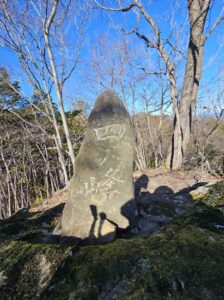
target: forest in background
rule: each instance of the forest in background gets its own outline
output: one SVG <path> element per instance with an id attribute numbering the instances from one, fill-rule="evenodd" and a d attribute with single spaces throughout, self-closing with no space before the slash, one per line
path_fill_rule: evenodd
<path id="1" fill-rule="evenodd" d="M 114 90 L 125 103 L 136 131 L 136 146 L 134 166 L 135 170 L 163 167 L 172 170 L 198 168 L 202 171 L 223 175 L 224 171 L 224 122 L 223 118 L 224 108 L 224 80 L 223 57 L 221 53 L 223 38 L 223 1 L 208 1 L 188 0 L 185 8 L 177 1 L 172 1 L 163 16 L 155 12 L 156 3 L 120 1 L 50 1 L 2 1 L 0 5 L 0 46 L 10 51 L 17 59 L 19 71 L 9 67 L 8 61 L 1 63 L 0 80 L 0 218 L 6 218 L 22 207 L 28 207 L 49 197 L 57 190 L 66 186 L 75 170 L 75 159 L 84 136 L 89 111 L 97 94 L 108 88 Z M 206 59 L 210 54 L 209 63 L 204 61 L 205 46 L 214 49 L 208 42 L 214 35 L 217 44 L 215 50 L 206 53 Z M 106 30 L 93 33 L 90 29 L 92 25 L 98 28 L 99 17 L 107 26 Z M 212 68 L 212 73 L 208 77 L 208 68 Z M 164 21 L 168 29 L 164 29 Z M 118 12 L 122 17 L 117 17 Z"/>

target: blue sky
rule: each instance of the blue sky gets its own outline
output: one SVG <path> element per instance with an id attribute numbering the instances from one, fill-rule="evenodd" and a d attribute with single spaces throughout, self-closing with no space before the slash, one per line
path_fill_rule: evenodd
<path id="1" fill-rule="evenodd" d="M 83 46 L 81 52 L 81 61 L 86 63 L 81 65 L 74 72 L 70 80 L 65 87 L 64 95 L 66 100 L 65 105 L 68 109 L 70 105 L 70 99 L 74 99 L 79 97 L 83 98 L 91 103 L 96 96 L 96 92 L 89 91 L 85 85 L 82 74 L 87 71 L 91 74 L 91 70 L 84 69 L 88 63 L 91 64 L 91 52 L 93 48 L 97 48 L 97 39 L 101 36 L 105 35 L 108 39 L 108 44 L 115 43 L 118 39 L 122 39 L 122 34 L 118 29 L 114 29 L 111 25 L 111 20 L 113 20 L 113 25 L 116 26 L 122 25 L 125 30 L 132 30 L 136 25 L 136 16 L 133 12 L 123 13 L 113 13 L 109 14 L 108 12 L 94 10 L 94 17 L 88 25 L 85 35 Z M 183 24 L 187 21 L 187 1 L 183 0 L 179 1 L 173 0 L 155 0 L 153 1 L 142 1 L 149 4 L 147 10 L 156 22 L 162 34 L 164 41 L 170 36 L 171 28 L 170 23 L 173 22 L 179 32 L 179 41 L 183 44 L 180 46 L 186 48 L 188 42 L 187 35 L 189 29 L 188 22 L 184 28 Z M 204 62 L 204 69 L 201 83 L 201 87 L 205 86 L 213 78 L 217 76 L 222 68 L 224 60 L 222 43 L 224 34 L 224 22 L 216 30 L 209 39 L 205 47 Z M 13 79 L 22 79 L 20 85 L 24 94 L 30 96 L 32 93 L 32 88 L 27 84 L 26 79 L 19 65 L 18 59 L 14 53 L 1 45 L 0 50 L 0 65 L 8 68 Z M 134 36 L 130 36 L 130 47 L 136 50 L 140 49 L 150 54 L 151 65 L 158 55 L 151 49 L 147 50 L 143 42 Z M 206 27 L 214 23 L 222 8 L 224 0 L 216 0 L 213 5 L 208 17 Z M 146 22 L 142 20 L 139 26 L 141 32 L 151 37 L 152 31 Z M 180 65 L 177 73 L 179 82 L 181 83 L 185 62 L 183 61 Z M 136 56 L 136 59 L 143 67 L 149 63 Z M 69 41 L 74 35 L 70 31 L 70 36 L 66 36 Z M 213 83 L 210 89 L 215 89 L 217 84 Z M 144 87 L 145 81 L 138 89 L 139 91 Z M 57 103 L 55 92 L 51 94 Z M 116 1 L 108 1 L 113 4 Z M 168 51 L 171 48 L 167 47 Z M 150 78 L 146 80 L 150 81 Z M 174 41 L 171 37 L 173 43 Z"/>

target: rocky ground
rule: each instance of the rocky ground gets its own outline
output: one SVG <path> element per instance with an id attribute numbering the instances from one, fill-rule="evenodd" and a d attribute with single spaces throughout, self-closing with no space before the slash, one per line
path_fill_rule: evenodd
<path id="1" fill-rule="evenodd" d="M 179 299 L 224 299 L 224 288 L 222 280 L 224 272 L 224 258 L 222 254 L 224 250 L 224 183 L 218 178 L 196 172 L 165 172 L 161 170 L 151 170 L 143 173 L 135 173 L 135 194 L 138 205 L 139 217 L 138 226 L 130 232 L 122 233 L 114 242 L 103 245 L 67 245 L 61 244 L 59 238 L 52 235 L 53 230 L 60 220 L 67 191 L 60 191 L 51 199 L 42 204 L 29 210 L 23 209 L 9 219 L 0 221 L 0 299 L 7 299 Z"/>
<path id="2" fill-rule="evenodd" d="M 190 211 L 194 204 L 191 193 L 195 190 L 208 184 L 217 182 L 221 178 L 216 178 L 207 173 L 203 173 L 190 171 L 176 171 L 171 172 L 167 170 L 159 169 L 153 169 L 143 172 L 134 172 L 135 186 L 135 197 L 137 201 L 140 216 L 139 225 L 140 234 L 148 234 L 157 230 L 165 223 L 169 222 L 174 218 L 181 215 L 184 215 Z"/>

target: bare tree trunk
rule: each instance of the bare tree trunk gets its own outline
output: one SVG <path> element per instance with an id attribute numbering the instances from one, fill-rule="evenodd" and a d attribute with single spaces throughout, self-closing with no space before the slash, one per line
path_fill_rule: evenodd
<path id="1" fill-rule="evenodd" d="M 209 8 L 210 4 L 210 0 L 201 1 L 195 0 L 188 0 L 188 7 L 190 22 L 190 37 L 188 51 L 187 62 L 184 79 L 179 110 L 180 118 L 180 126 L 176 123 L 174 123 L 174 131 L 170 148 L 168 155 L 167 161 L 171 169 L 177 169 L 181 168 L 185 158 L 187 148 L 191 137 L 192 129 L 192 114 L 193 106 L 196 102 L 201 74 L 204 50 L 204 42 L 205 42 L 203 34 L 204 26 Z"/>
<path id="2" fill-rule="evenodd" d="M 62 87 L 62 82 L 60 85 L 54 58 L 50 42 L 49 36 L 50 28 L 56 14 L 56 12 L 58 5 L 59 0 L 55 0 L 49 17 L 47 20 L 47 15 L 44 24 L 44 38 L 50 62 L 51 67 L 57 95 L 58 101 L 58 105 L 59 111 L 61 115 L 63 126 L 67 142 L 69 155 L 73 165 L 73 170 L 75 173 L 75 157 L 68 126 L 65 113 L 63 104 Z"/>
<path id="3" fill-rule="evenodd" d="M 47 85 L 45 79 L 43 79 L 44 84 L 45 88 L 45 92 L 47 93 L 47 98 L 49 107 L 51 112 L 53 124 L 56 134 L 56 136 L 54 137 L 57 150 L 58 154 L 59 162 L 61 166 L 64 176 L 65 185 L 69 184 L 68 183 L 68 174 L 66 169 L 65 160 L 62 147 L 61 135 L 60 134 L 58 124 L 56 118 L 54 109 L 49 92 L 47 88 Z"/>
<path id="4" fill-rule="evenodd" d="M 4 156 L 2 144 L 1 146 L 1 157 L 3 162 L 5 166 L 6 174 L 7 191 L 7 196 L 8 208 L 7 215 L 9 218 L 12 214 L 12 199 L 11 195 L 12 197 L 10 186 L 10 175 L 9 168 Z"/>
<path id="5" fill-rule="evenodd" d="M 190 36 L 189 41 L 187 62 L 185 70 L 185 74 L 182 89 L 181 100 L 178 103 L 177 94 L 177 88 L 175 75 L 176 73 L 175 66 L 163 45 L 163 40 L 161 37 L 161 33 L 153 18 L 151 17 L 143 6 L 140 1 L 136 0 L 128 3 L 124 0 L 124 6 L 122 5 L 122 1 L 117 1 L 117 7 L 107 7 L 100 3 L 102 1 L 94 0 L 97 6 L 101 9 L 113 12 L 121 12 L 126 13 L 137 8 L 141 15 L 142 15 L 153 31 L 154 37 L 154 41 L 149 38 L 145 35 L 140 33 L 138 28 L 136 28 L 130 33 L 135 33 L 137 37 L 144 41 L 148 47 L 158 50 L 160 55 L 166 66 L 167 70 L 167 76 L 170 86 L 170 95 L 173 105 L 173 121 L 174 127 L 171 144 L 170 145 L 166 161 L 167 165 L 170 169 L 177 169 L 181 168 L 185 158 L 187 148 L 191 137 L 192 129 L 192 113 L 195 103 L 197 97 L 203 59 L 204 46 L 205 42 L 212 32 L 216 29 L 219 24 L 224 21 L 224 16 L 219 16 L 215 22 L 210 28 L 205 36 L 203 34 L 207 15 L 212 1 L 210 0 L 188 0 L 188 10 L 190 22 Z"/>

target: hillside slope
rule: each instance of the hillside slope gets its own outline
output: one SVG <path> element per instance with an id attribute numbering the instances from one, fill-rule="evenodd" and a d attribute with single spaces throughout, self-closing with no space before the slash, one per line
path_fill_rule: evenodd
<path id="1" fill-rule="evenodd" d="M 58 237 L 52 236 L 52 230 L 59 221 L 63 208 L 63 204 L 59 204 L 46 210 L 33 212 L 22 210 L 9 219 L 0 222 L 0 285 L 1 299 L 158 299 L 223 299 L 224 291 L 223 281 L 224 265 L 224 217 L 223 213 L 224 199 L 224 182 L 220 182 L 206 187 L 200 188 L 192 193 L 191 200 L 192 204 L 184 214 L 174 215 L 168 223 L 158 228 L 151 234 L 144 234 L 140 232 L 124 235 L 110 244 L 100 245 L 65 245 L 60 243 Z M 146 213 L 147 208 L 143 207 Z"/>

